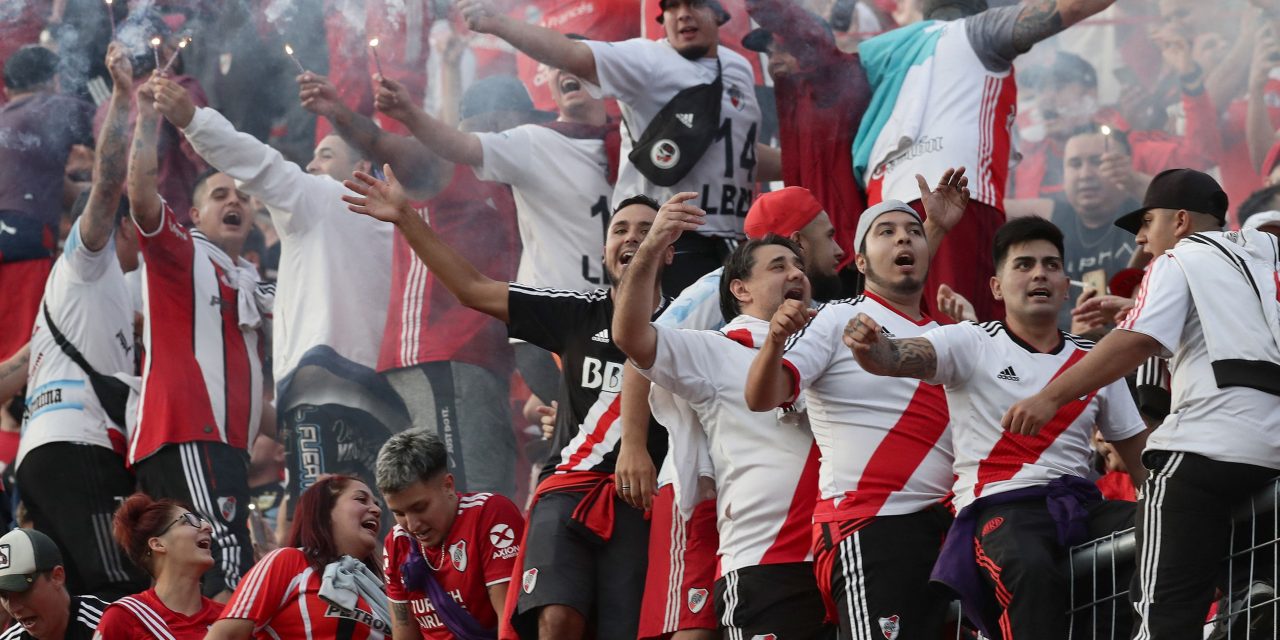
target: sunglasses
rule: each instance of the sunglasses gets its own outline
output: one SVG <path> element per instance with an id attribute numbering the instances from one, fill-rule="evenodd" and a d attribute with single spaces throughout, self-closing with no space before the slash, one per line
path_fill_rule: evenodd
<path id="1" fill-rule="evenodd" d="M 184 522 L 188 525 L 197 529 L 201 529 L 207 521 L 203 516 L 190 512 L 185 512 L 176 519 L 170 523 L 154 536 L 158 537 L 163 535 L 175 525 L 180 522 Z"/>

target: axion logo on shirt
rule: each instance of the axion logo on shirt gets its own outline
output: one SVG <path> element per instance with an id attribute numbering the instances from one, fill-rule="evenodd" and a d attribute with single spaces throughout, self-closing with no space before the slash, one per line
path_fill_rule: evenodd
<path id="1" fill-rule="evenodd" d="M 893 615 L 886 618 L 879 618 L 879 624 L 886 640 L 896 640 L 899 634 L 900 628 L 898 615 Z"/>
<path id="2" fill-rule="evenodd" d="M 525 571 L 522 580 L 522 589 L 527 594 L 531 594 L 536 586 L 538 571 L 536 568 L 532 568 Z"/>
<path id="3" fill-rule="evenodd" d="M 492 545 L 497 549 L 504 549 L 510 547 L 514 542 L 515 535 L 513 529 L 508 525 L 500 523 L 491 528 L 489 532 L 489 538 Z"/>
<path id="4" fill-rule="evenodd" d="M 449 547 L 449 555 L 451 560 L 457 571 L 464 573 L 468 565 L 468 561 L 466 551 L 466 540 L 461 540 Z"/>
<path id="5" fill-rule="evenodd" d="M 695 614 L 699 613 L 704 607 L 708 600 L 709 593 L 707 589 L 691 588 L 688 591 L 688 606 L 691 612 Z"/>

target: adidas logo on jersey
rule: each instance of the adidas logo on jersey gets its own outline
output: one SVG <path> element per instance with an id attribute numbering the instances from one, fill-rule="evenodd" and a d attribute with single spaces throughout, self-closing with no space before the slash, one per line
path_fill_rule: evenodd
<path id="1" fill-rule="evenodd" d="M 996 375 L 998 379 L 1017 382 L 1021 379 L 1010 365 Z"/>
<path id="2" fill-rule="evenodd" d="M 610 343 L 611 341 L 609 334 L 609 330 L 610 329 L 606 328 L 593 335 L 591 339 L 594 341 L 604 343 Z"/>
<path id="3" fill-rule="evenodd" d="M 693 128 L 694 115 L 693 113 L 678 113 L 674 116 L 687 128 Z"/>
<path id="4" fill-rule="evenodd" d="M 886 328 L 882 326 L 881 329 L 881 334 L 888 338 L 893 339 L 897 337 Z"/>

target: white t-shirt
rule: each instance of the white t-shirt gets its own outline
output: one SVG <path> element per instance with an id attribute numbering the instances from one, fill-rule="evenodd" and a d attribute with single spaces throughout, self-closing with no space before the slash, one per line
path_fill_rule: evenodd
<path id="1" fill-rule="evenodd" d="M 1159 342 L 1165 355 L 1172 355 L 1170 362 L 1172 383 L 1170 413 L 1148 439 L 1147 449 L 1194 453 L 1216 460 L 1280 469 L 1280 398 L 1262 391 L 1241 387 L 1218 388 L 1200 321 L 1185 274 L 1178 262 L 1165 253 L 1152 262 L 1137 295 L 1138 304 L 1117 328 L 1151 336 Z"/>
<path id="2" fill-rule="evenodd" d="M 848 321 L 865 312 L 896 338 L 916 337 L 939 325 L 928 317 L 918 322 L 903 315 L 869 292 L 855 299 L 833 302 L 822 307 L 806 328 L 791 339 L 783 359 L 804 395 L 813 432 L 822 453 L 819 484 L 822 500 L 814 514 L 818 521 L 916 513 L 943 500 L 950 491 L 953 480 L 951 442 L 946 398 L 941 388 L 912 379 L 876 376 L 863 370 L 841 339 Z"/>
<path id="3" fill-rule="evenodd" d="M 710 447 L 717 488 L 717 523 L 722 574 L 755 565 L 812 561 L 810 510 L 792 514 L 792 504 L 811 506 L 816 498 L 817 453 L 808 424 L 803 420 L 780 420 L 777 412 L 752 412 L 745 404 L 746 374 L 758 350 L 750 345 L 758 344 L 768 330 L 768 321 L 740 315 L 718 332 L 674 329 L 655 324 L 658 335 L 656 356 L 651 368 L 639 371 L 651 381 L 688 401 L 702 422 Z"/>
<path id="4" fill-rule="evenodd" d="M 511 185 L 517 209 L 517 219 L 523 251 L 521 255 L 516 280 L 529 286 L 584 291 L 591 291 L 606 285 L 603 275 L 603 246 L 611 210 L 609 200 L 614 188 L 607 181 L 608 166 L 603 140 L 570 138 L 545 126 L 527 124 L 500 133 L 476 133 L 483 146 L 483 165 L 475 169 L 476 176 L 482 180 L 502 182 Z"/>
<path id="5" fill-rule="evenodd" d="M 696 192 L 702 195 L 692 202 L 707 212 L 706 223 L 698 232 L 708 236 L 742 238 L 744 219 L 753 199 L 757 139 L 760 111 L 755 98 L 753 72 L 747 60 L 724 45 L 717 47 L 723 82 L 720 133 L 686 177 L 670 187 L 660 187 L 645 179 L 628 159 L 633 138 L 638 140 L 657 113 L 681 90 L 714 81 L 717 68 L 716 60 L 712 58 L 689 60 L 680 55 L 665 39 L 656 41 L 638 38 L 619 42 L 587 41 L 595 57 L 597 75 L 605 95 L 619 99 L 624 122 L 620 153 L 620 168 L 613 194 L 613 205 L 641 192 L 662 203 L 678 192 Z"/>
<path id="6" fill-rule="evenodd" d="M 1041 353 L 1012 334 L 1003 322 L 974 323 L 968 322 L 936 328 L 924 334 L 937 354 L 937 371 L 931 382 L 944 385 L 952 418 L 956 481 L 954 489 L 956 510 L 962 509 L 980 497 L 1043 484 L 1066 475 L 1089 477 L 1093 426 L 1097 425 L 1106 441 L 1120 441 L 1140 434 L 1145 428 L 1125 381 L 1118 380 L 1098 391 L 1065 405 L 1036 436 L 1014 435 L 1001 429 L 1001 419 L 1010 406 L 1044 388 L 1049 382 L 1083 357 L 1094 343 L 1063 333 L 1059 346 L 1051 353 Z"/>
<path id="7" fill-rule="evenodd" d="M 105 375 L 134 372 L 133 303 L 117 258 L 113 238 L 97 252 L 90 252 L 81 241 L 81 220 L 77 220 L 46 284 L 42 305 L 46 304 L 57 328 L 80 352 L 95 370 Z M 96 445 L 123 452 L 126 437 L 120 427 L 110 422 L 84 372 L 58 345 L 48 328 L 42 308 L 37 315 L 32 335 L 26 404 L 28 413 L 23 426 L 16 462 L 19 466 L 26 454 L 40 445 L 56 442 L 74 442 Z"/>

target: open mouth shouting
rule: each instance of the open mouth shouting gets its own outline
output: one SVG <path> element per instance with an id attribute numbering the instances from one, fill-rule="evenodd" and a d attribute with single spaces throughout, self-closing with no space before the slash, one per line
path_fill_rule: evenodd
<path id="1" fill-rule="evenodd" d="M 905 273 L 913 273 L 915 270 L 915 264 L 916 260 L 914 254 L 910 252 L 901 252 L 895 256 L 893 262 L 900 272 Z"/>
<path id="2" fill-rule="evenodd" d="M 1052 291 L 1047 287 L 1037 287 L 1030 290 L 1027 294 L 1029 298 L 1048 300 L 1052 298 Z"/>
<path id="3" fill-rule="evenodd" d="M 801 286 L 794 286 L 785 290 L 783 295 L 784 299 L 791 300 L 804 301 L 804 288 Z"/>
<path id="4" fill-rule="evenodd" d="M 619 257 L 619 261 L 620 265 L 624 267 L 628 265 L 634 257 L 636 253 L 636 249 L 629 249 L 622 252 Z"/>
<path id="5" fill-rule="evenodd" d="M 559 89 L 561 93 L 566 95 L 578 91 L 582 88 L 582 83 L 578 78 L 571 76 L 563 76 L 559 82 Z"/>
<path id="6" fill-rule="evenodd" d="M 240 211 L 232 210 L 223 214 L 222 219 L 222 223 L 227 226 L 238 227 L 243 223 L 243 216 Z"/>
<path id="7" fill-rule="evenodd" d="M 211 550 L 212 544 L 212 540 L 210 536 L 202 536 L 197 539 L 196 544 L 197 548 L 204 550 Z"/>
<path id="8" fill-rule="evenodd" d="M 376 537 L 379 530 L 380 522 L 378 517 L 370 516 L 361 522 L 361 527 L 370 532 Z"/>

